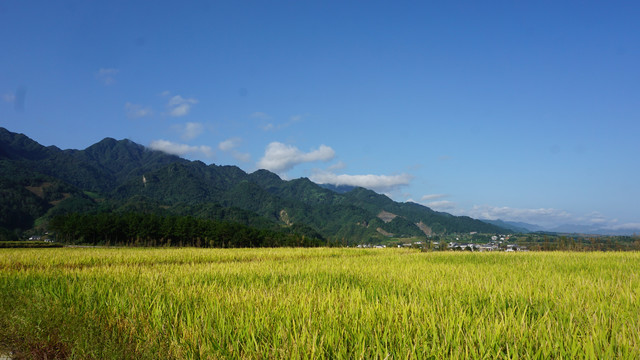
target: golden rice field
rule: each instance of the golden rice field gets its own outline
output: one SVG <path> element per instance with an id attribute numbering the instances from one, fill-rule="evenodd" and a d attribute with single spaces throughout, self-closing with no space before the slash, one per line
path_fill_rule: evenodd
<path id="1" fill-rule="evenodd" d="M 17 357 L 93 359 L 219 359 L 223 358 L 256 359 L 547 359 L 551 358 L 640 359 L 640 253 L 486 253 L 422 252 L 400 249 L 218 249 L 63 248 L 57 249 L 0 249 L 0 351 Z"/>

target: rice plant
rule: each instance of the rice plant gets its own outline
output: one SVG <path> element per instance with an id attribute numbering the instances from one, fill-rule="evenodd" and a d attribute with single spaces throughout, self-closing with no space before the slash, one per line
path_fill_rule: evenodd
<path id="1" fill-rule="evenodd" d="M 451 358 L 455 359 L 532 358 L 640 358 L 640 253 L 423 253 L 407 249 L 207 249 L 63 248 L 59 249 L 0 249 L 0 349 L 27 357 L 52 357 L 82 359 L 172 358 L 181 359 L 345 359 L 364 358 L 398 359 Z"/>

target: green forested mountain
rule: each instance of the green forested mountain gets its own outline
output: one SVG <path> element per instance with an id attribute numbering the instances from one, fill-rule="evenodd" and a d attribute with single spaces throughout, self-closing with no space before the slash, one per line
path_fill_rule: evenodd
<path id="1" fill-rule="evenodd" d="M 55 147 L 45 147 L 23 135 L 0 129 L 0 237 L 10 238 L 23 231 L 35 228 L 45 231 L 53 217 L 69 214 L 97 215 L 102 214 L 150 214 L 167 217 L 188 216 L 199 219 L 229 221 L 260 229 L 292 231 L 343 243 L 376 241 L 391 236 L 423 236 L 435 234 L 478 231 L 491 233 L 506 232 L 503 228 L 466 217 L 458 217 L 438 212 L 414 203 L 397 203 L 385 196 L 363 188 L 338 188 L 320 186 L 305 178 L 285 181 L 267 170 L 261 170 L 248 174 L 234 166 L 207 165 L 199 161 L 190 161 L 147 148 L 128 140 L 105 139 L 83 150 L 62 150 Z"/>

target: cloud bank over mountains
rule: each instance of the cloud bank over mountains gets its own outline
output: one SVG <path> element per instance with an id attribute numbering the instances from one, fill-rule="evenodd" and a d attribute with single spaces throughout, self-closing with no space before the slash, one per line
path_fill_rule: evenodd
<path id="1" fill-rule="evenodd" d="M 400 186 L 408 185 L 413 178 L 410 174 L 388 175 L 375 175 L 371 174 L 359 175 L 337 174 L 329 172 L 316 172 L 311 178 L 312 181 L 321 184 L 330 184 L 338 186 L 342 185 L 355 186 L 359 186 L 381 192 L 388 192 Z"/>
<path id="2" fill-rule="evenodd" d="M 304 152 L 294 146 L 285 144 L 280 142 L 272 142 L 266 146 L 264 156 L 257 162 L 257 167 L 271 171 L 283 175 L 288 171 L 301 164 L 317 162 L 326 162 L 335 158 L 336 154 L 334 150 L 330 147 L 325 145 L 321 145 L 316 149 L 308 152 Z M 408 174 L 388 175 L 379 175 L 369 174 L 359 175 L 337 174 L 332 171 L 341 169 L 345 167 L 343 161 L 328 167 L 329 170 L 314 170 L 313 175 L 309 178 L 316 183 L 323 184 L 358 186 L 382 192 L 390 191 L 400 186 L 408 185 L 414 176 Z M 220 144 L 223 145 L 228 146 L 226 142 Z"/>
<path id="3" fill-rule="evenodd" d="M 154 150 L 158 150 L 166 153 L 180 156 L 184 156 L 188 154 L 199 154 L 209 158 L 213 157 L 214 153 L 213 149 L 211 147 L 202 145 L 203 146 L 191 146 L 186 144 L 182 144 L 176 143 L 166 140 L 156 140 L 152 141 L 149 147 Z"/>
<path id="4" fill-rule="evenodd" d="M 535 225 L 547 231 L 595 233 L 629 233 L 640 232 L 640 223 L 631 222 L 621 223 L 616 219 L 609 218 L 598 212 L 592 212 L 585 214 L 578 214 L 555 208 L 519 208 L 504 206 L 474 205 L 469 208 L 462 207 L 457 202 L 449 200 L 439 200 L 450 195 L 438 194 L 430 194 L 422 197 L 419 203 L 437 211 L 447 212 L 457 216 L 468 216 L 476 219 L 491 220 L 500 220 Z"/>
<path id="5" fill-rule="evenodd" d="M 320 161 L 325 162 L 335 158 L 335 152 L 332 148 L 322 144 L 318 149 L 305 153 L 294 146 L 285 144 L 280 142 L 271 142 L 267 147 L 264 155 L 257 164 L 259 168 L 282 174 L 290 170 L 295 166 L 300 164 Z"/>

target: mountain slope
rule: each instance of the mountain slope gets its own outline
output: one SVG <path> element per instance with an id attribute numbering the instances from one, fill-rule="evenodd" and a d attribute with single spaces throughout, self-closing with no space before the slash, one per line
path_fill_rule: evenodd
<path id="1" fill-rule="evenodd" d="M 7 198 L 22 199 L 25 206 L 20 207 L 18 199 L 0 205 L 0 228 L 25 230 L 34 225 L 37 218 L 44 222 L 56 214 L 71 212 L 118 212 L 129 211 L 165 214 L 193 215 L 210 218 L 235 218 L 239 221 L 266 226 L 293 227 L 314 229 L 327 238 L 352 242 L 381 240 L 388 236 L 423 236 L 434 234 L 475 231 L 496 233 L 507 231 L 499 227 L 466 217 L 458 217 L 438 212 L 414 203 L 397 203 L 385 196 L 363 188 L 354 188 L 344 192 L 337 192 L 318 185 L 305 178 L 286 181 L 265 169 L 249 174 L 234 166 L 207 165 L 199 161 L 191 161 L 146 148 L 129 140 L 118 140 L 107 138 L 83 150 L 61 150 L 56 147 L 45 147 L 21 134 L 16 134 L 0 128 L 0 177 Z M 43 192 L 32 192 L 27 189 L 43 188 L 43 184 L 55 184 L 56 192 L 45 199 Z M 15 220 L 19 214 L 30 214 L 22 224 Z"/>

